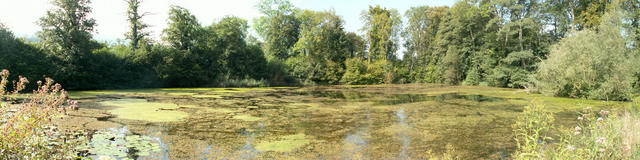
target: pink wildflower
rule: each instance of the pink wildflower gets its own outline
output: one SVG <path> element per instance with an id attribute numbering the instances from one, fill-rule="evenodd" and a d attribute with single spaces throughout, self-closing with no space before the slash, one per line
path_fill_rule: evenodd
<path id="1" fill-rule="evenodd" d="M 604 137 L 600 137 L 596 142 L 600 144 L 604 144 L 605 142 L 605 138 Z"/>
<path id="2" fill-rule="evenodd" d="M 602 116 L 601 118 L 600 116 L 597 120 L 598 122 L 602 122 L 603 120 Z"/>
<path id="3" fill-rule="evenodd" d="M 569 146 L 566 148 L 570 151 L 574 151 L 577 149 L 572 146 Z"/>
<path id="4" fill-rule="evenodd" d="M 583 120 L 583 117 L 581 116 L 577 118 L 580 122 L 581 121 Z"/>
<path id="5" fill-rule="evenodd" d="M 578 126 L 576 126 L 575 129 L 575 131 L 581 131 L 582 129 Z"/>
<path id="6" fill-rule="evenodd" d="M 609 111 L 605 110 L 601 110 L 600 113 L 602 116 L 605 116 L 609 114 Z"/>

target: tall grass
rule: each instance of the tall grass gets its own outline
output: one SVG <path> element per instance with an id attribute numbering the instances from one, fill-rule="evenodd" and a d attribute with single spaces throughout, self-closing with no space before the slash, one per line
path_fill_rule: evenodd
<path id="1" fill-rule="evenodd" d="M 29 82 L 26 78 L 20 77 L 18 81 L 12 81 L 14 91 L 7 91 L 9 71 L 3 69 L 0 73 L 0 132 L 3 134 L 0 137 L 0 159 L 70 159 L 76 156 L 74 145 L 69 141 L 64 140 L 64 136 L 58 132 L 55 126 L 51 125 L 51 120 L 65 113 L 68 108 L 73 109 L 77 108 L 77 102 L 68 100 L 67 92 L 58 84 L 54 84 L 52 79 L 47 78 L 45 82 L 37 81 L 38 86 L 36 90 L 24 100 L 19 100 L 16 98 Z"/>

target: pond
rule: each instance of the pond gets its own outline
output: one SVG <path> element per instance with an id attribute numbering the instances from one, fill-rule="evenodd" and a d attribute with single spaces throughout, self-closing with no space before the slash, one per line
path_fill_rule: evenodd
<path id="1" fill-rule="evenodd" d="M 411 84 L 405 85 L 347 86 L 244 88 L 183 88 L 95 91 L 79 91 L 71 93 L 71 97 L 79 101 L 80 110 L 69 113 L 60 127 L 97 130 L 91 144 L 95 144 L 88 154 L 93 157 L 106 156 L 118 159 L 354 159 L 423 159 L 449 153 L 464 159 L 507 159 L 516 147 L 512 137 L 512 125 L 523 107 L 531 103 L 542 104 L 556 116 L 556 123 L 561 126 L 568 126 L 574 123 L 579 111 L 584 107 L 607 108 L 623 102 L 608 102 L 549 97 L 537 94 L 530 94 L 521 90 L 485 87 L 449 86 L 430 84 Z M 115 151 L 101 147 L 117 143 L 127 144 Z"/>

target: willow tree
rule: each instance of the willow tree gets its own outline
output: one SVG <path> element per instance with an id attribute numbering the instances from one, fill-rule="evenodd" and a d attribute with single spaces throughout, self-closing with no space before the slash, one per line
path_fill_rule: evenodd
<path id="1" fill-rule="evenodd" d="M 620 20 L 616 14 L 607 13 L 597 31 L 590 29 L 577 32 L 563 39 L 558 43 L 554 45 L 548 58 L 541 63 L 539 69 L 535 75 L 537 87 L 544 93 L 560 96 L 579 98 L 583 98 L 607 100 L 630 100 L 633 96 L 633 84 L 637 78 L 633 76 L 638 72 L 638 55 L 627 48 L 627 44 Z"/>

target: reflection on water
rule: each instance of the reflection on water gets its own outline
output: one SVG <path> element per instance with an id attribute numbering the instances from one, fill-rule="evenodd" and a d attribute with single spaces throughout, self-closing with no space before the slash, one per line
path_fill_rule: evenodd
<path id="1" fill-rule="evenodd" d="M 504 101 L 504 98 L 495 97 L 480 95 L 463 95 L 456 93 L 450 93 L 446 94 L 437 95 L 419 94 L 394 94 L 386 97 L 388 98 L 377 102 L 378 104 L 385 105 L 395 105 L 408 103 L 412 103 L 428 101 L 444 102 L 450 100 L 466 100 L 476 102 L 491 102 Z"/>
<path id="2" fill-rule="evenodd" d="M 402 144 L 402 148 L 399 154 L 399 157 L 397 158 L 404 159 L 409 159 L 407 152 L 408 149 L 410 144 L 410 140 L 407 134 L 405 133 L 409 130 L 407 128 L 409 127 L 406 121 L 407 117 L 407 116 L 404 109 L 402 109 L 400 110 L 395 112 L 396 116 L 398 117 L 397 124 L 401 130 L 399 132 L 397 136 L 400 140 Z"/>
<path id="3" fill-rule="evenodd" d="M 371 119 L 371 115 L 369 111 L 367 109 L 364 120 L 366 123 L 365 125 L 354 133 L 346 135 L 343 142 L 344 146 L 344 155 L 345 159 L 368 159 L 368 155 L 366 151 L 368 144 L 367 140 L 363 137 L 368 137 L 370 127 Z"/>
<path id="4" fill-rule="evenodd" d="M 142 98 L 147 99 L 125 107 L 138 112 L 119 114 L 141 117 L 167 118 L 162 116 L 144 115 L 159 112 L 188 114 L 178 121 L 142 121 L 138 119 L 129 119 L 125 116 L 115 116 L 101 119 L 127 125 L 135 134 L 148 135 L 160 151 L 146 156 L 140 156 L 140 152 L 130 153 L 143 159 L 397 159 L 428 159 L 427 151 L 438 155 L 444 153 L 448 144 L 456 148 L 456 155 L 464 159 L 497 159 L 506 158 L 515 148 L 511 135 L 511 125 L 523 106 L 529 103 L 511 91 L 499 92 L 505 95 L 496 95 L 484 88 L 466 90 L 458 88 L 414 86 L 400 86 L 348 88 L 327 87 L 298 89 L 274 89 L 254 91 L 248 89 L 220 90 L 225 92 L 224 98 L 192 98 L 182 95 L 148 92 L 142 96 L 138 94 L 118 94 L 117 98 L 99 98 L 86 103 L 98 105 L 107 104 L 102 102 L 120 99 Z M 202 96 L 209 96 L 209 91 L 190 91 L 186 89 L 180 92 L 196 93 Z M 95 107 L 106 111 L 110 107 Z M 549 108 L 555 107 L 550 103 Z M 138 104 L 146 108 L 139 108 Z M 154 111 L 145 111 L 149 108 Z"/>
<path id="5" fill-rule="evenodd" d="M 259 125 L 257 126 L 260 128 L 254 131 L 248 131 L 245 129 L 242 130 L 242 134 L 247 137 L 246 143 L 240 150 L 240 151 L 242 154 L 241 158 L 244 159 L 252 159 L 256 158 L 259 152 L 259 151 L 255 149 L 253 144 L 252 141 L 253 141 L 256 134 L 257 133 L 263 130 L 266 125 L 262 122 L 261 122 L 257 124 Z"/>

